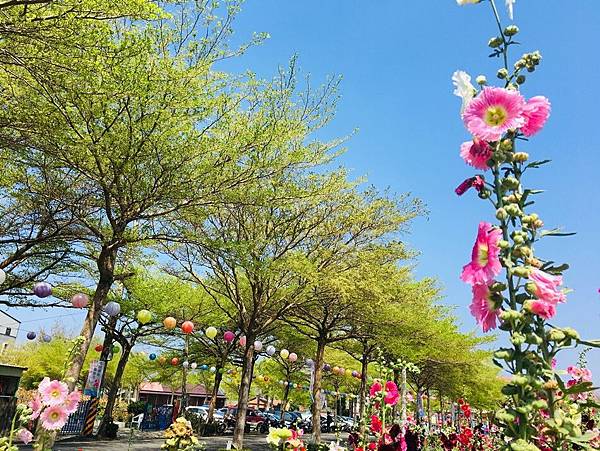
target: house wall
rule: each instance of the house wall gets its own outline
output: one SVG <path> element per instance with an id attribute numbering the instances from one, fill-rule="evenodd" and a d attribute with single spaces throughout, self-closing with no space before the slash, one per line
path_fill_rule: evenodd
<path id="1" fill-rule="evenodd" d="M 19 321 L 15 319 L 1 311 L 0 312 L 0 353 L 8 346 L 13 344 L 15 342 L 20 325 Z"/>

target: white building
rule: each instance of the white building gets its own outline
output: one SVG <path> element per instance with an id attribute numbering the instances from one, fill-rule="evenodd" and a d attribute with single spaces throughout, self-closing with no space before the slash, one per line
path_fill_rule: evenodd
<path id="1" fill-rule="evenodd" d="M 0 311 L 0 354 L 10 345 L 14 344 L 20 327 L 20 321 L 10 315 L 6 312 Z"/>

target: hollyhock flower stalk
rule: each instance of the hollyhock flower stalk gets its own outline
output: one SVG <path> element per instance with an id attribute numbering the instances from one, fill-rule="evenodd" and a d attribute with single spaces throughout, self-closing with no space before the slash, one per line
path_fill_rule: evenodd
<path id="1" fill-rule="evenodd" d="M 529 162 L 529 153 L 537 150 L 533 142 L 527 142 L 527 153 L 520 150 L 522 139 L 532 137 L 544 128 L 550 113 L 550 102 L 546 97 L 536 96 L 526 100 L 520 91 L 526 80 L 525 74 L 534 72 L 542 59 L 538 51 L 523 54 L 513 64 L 509 64 L 509 51 L 515 43 L 512 38 L 520 31 L 516 25 L 502 26 L 495 0 L 487 0 L 491 7 L 499 32 L 488 44 L 503 63 L 497 73 L 504 86 L 485 86 L 468 101 L 460 115 L 472 140 L 462 144 L 460 154 L 465 163 L 479 170 L 489 170 L 492 176 L 486 177 L 490 190 L 479 196 L 493 204 L 497 222 L 480 221 L 470 260 L 464 267 L 459 277 L 472 287 L 471 313 L 485 333 L 499 325 L 509 336 L 510 346 L 499 348 L 494 357 L 513 376 L 503 391 L 511 396 L 511 404 L 495 413 L 506 439 L 506 449 L 569 449 L 583 439 L 584 430 L 564 428 L 564 424 L 577 424 L 582 411 L 581 405 L 588 397 L 591 376 L 573 368 L 568 369 L 573 378 L 565 388 L 554 368 L 556 356 L 561 350 L 572 347 L 580 341 L 578 333 L 571 328 L 554 326 L 546 321 L 559 314 L 560 305 L 567 302 L 567 293 L 563 286 L 563 273 L 569 266 L 553 263 L 548 256 L 537 256 L 538 244 L 545 235 L 561 235 L 555 231 L 542 231 L 544 224 L 539 215 L 531 210 L 540 191 L 526 185 L 525 171 L 539 168 L 544 162 Z M 460 195 L 472 187 L 475 179 L 473 175 L 460 185 L 455 192 Z M 456 85 L 464 100 L 469 92 L 463 76 Z M 514 1 L 507 0 L 506 4 L 511 14 Z M 591 346 L 600 347 L 595 341 L 585 341 Z M 570 388 L 569 396 L 559 393 Z M 578 401 L 576 406 L 570 400 Z"/>

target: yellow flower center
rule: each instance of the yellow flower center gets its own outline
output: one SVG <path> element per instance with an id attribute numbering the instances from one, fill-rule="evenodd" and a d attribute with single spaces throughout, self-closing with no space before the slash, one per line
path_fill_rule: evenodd
<path id="1" fill-rule="evenodd" d="M 60 418 L 60 414 L 57 412 L 55 411 L 50 413 L 50 419 L 53 421 L 55 421 L 59 419 Z"/>
<path id="2" fill-rule="evenodd" d="M 487 265 L 488 261 L 488 246 L 485 244 L 481 244 L 478 248 L 478 253 L 477 260 L 480 267 L 483 267 Z"/>
<path id="3" fill-rule="evenodd" d="M 499 126 L 503 124 L 506 120 L 508 115 L 506 109 L 501 106 L 491 106 L 486 110 L 485 117 L 485 121 L 487 125 L 494 126 Z"/>

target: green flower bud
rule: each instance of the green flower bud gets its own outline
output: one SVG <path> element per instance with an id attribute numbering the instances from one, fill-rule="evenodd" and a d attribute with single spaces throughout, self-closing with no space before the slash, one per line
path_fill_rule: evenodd
<path id="1" fill-rule="evenodd" d="M 501 141 L 500 145 L 500 149 L 506 152 L 509 152 L 513 150 L 513 143 L 511 139 L 505 139 Z"/>
<path id="2" fill-rule="evenodd" d="M 517 61 L 514 66 L 516 70 L 518 70 L 522 69 L 526 67 L 526 63 L 525 59 L 522 58 Z"/>
<path id="3" fill-rule="evenodd" d="M 537 335 L 533 333 L 531 333 L 526 335 L 526 342 L 530 344 L 532 344 L 539 345 L 543 343 L 543 339 Z"/>
<path id="4" fill-rule="evenodd" d="M 526 76 L 524 75 L 518 75 L 516 79 L 516 83 L 520 85 L 524 84 L 526 80 Z"/>
<path id="5" fill-rule="evenodd" d="M 505 423 L 513 423 L 515 420 L 515 416 L 509 413 L 502 409 L 496 412 L 496 418 L 501 421 Z"/>
<path id="6" fill-rule="evenodd" d="M 499 208 L 496 212 L 496 218 L 499 220 L 504 220 L 508 218 L 509 216 L 505 209 L 503 208 Z"/>
<path id="7" fill-rule="evenodd" d="M 565 333 L 565 335 L 568 337 L 572 339 L 579 340 L 580 336 L 578 332 L 574 329 L 570 327 L 566 327 L 561 330 Z"/>
<path id="8" fill-rule="evenodd" d="M 515 217 L 519 216 L 523 213 L 522 212 L 518 204 L 515 203 L 509 204 L 504 207 L 506 211 L 510 216 Z"/>
<path id="9" fill-rule="evenodd" d="M 564 340 L 566 337 L 565 333 L 562 330 L 558 329 L 552 329 L 548 335 L 549 339 L 549 340 L 557 342 Z"/>
<path id="10" fill-rule="evenodd" d="M 530 271 L 527 267 L 521 266 L 517 266 L 519 267 L 512 268 L 512 272 L 515 276 L 524 278 L 528 278 L 529 276 Z"/>
<path id="11" fill-rule="evenodd" d="M 509 247 L 510 245 L 511 244 L 507 241 L 505 240 L 501 240 L 498 242 L 498 246 L 502 249 L 505 249 Z"/>
<path id="12" fill-rule="evenodd" d="M 506 290 L 507 289 L 507 285 L 501 282 L 497 282 L 497 281 L 490 286 L 490 290 L 495 293 L 499 293 Z"/>
<path id="13" fill-rule="evenodd" d="M 517 152 L 513 154 L 513 161 L 521 163 L 525 162 L 528 160 L 529 156 L 526 152 Z"/>
<path id="14" fill-rule="evenodd" d="M 515 244 L 523 244 L 525 242 L 525 238 L 521 235 L 517 235 L 513 237 L 513 240 Z"/>
<path id="15" fill-rule="evenodd" d="M 487 84 L 487 79 L 484 75 L 480 75 L 476 77 L 476 83 L 482 86 Z"/>
<path id="16" fill-rule="evenodd" d="M 502 79 L 506 79 L 508 76 L 508 71 L 505 69 L 507 68 L 502 68 L 498 70 L 497 74 L 497 78 Z"/>
<path id="17" fill-rule="evenodd" d="M 498 36 L 491 38 L 488 42 L 488 46 L 491 48 L 496 48 L 500 47 L 503 43 L 503 41 L 502 37 Z"/>
<path id="18" fill-rule="evenodd" d="M 524 386 L 528 384 L 528 380 L 527 377 L 519 375 L 515 375 L 514 377 L 513 375 L 512 381 L 515 385 L 522 386 Z"/>
<path id="19" fill-rule="evenodd" d="M 509 37 L 512 36 L 516 35 L 519 31 L 519 28 L 515 25 L 508 25 L 504 30 L 504 35 Z"/>
<path id="20" fill-rule="evenodd" d="M 478 197 L 482 199 L 487 199 L 490 197 L 491 193 L 488 189 L 483 188 L 478 194 Z"/>
<path id="21" fill-rule="evenodd" d="M 518 180 L 516 178 L 512 177 L 506 177 L 501 182 L 503 186 L 509 189 L 513 190 L 518 188 L 520 184 Z"/>
<path id="22" fill-rule="evenodd" d="M 537 410 L 546 409 L 548 406 L 548 402 L 542 399 L 538 399 L 540 400 L 534 400 L 531 404 L 532 408 L 536 409 Z"/>
<path id="23" fill-rule="evenodd" d="M 532 408 L 530 405 L 524 405 L 526 406 L 521 406 L 516 408 L 515 410 L 519 413 L 526 415 L 530 412 L 531 412 Z"/>
<path id="24" fill-rule="evenodd" d="M 513 385 L 505 385 L 501 390 L 502 394 L 509 396 L 513 395 L 519 392 L 519 388 L 517 386 Z"/>
<path id="25" fill-rule="evenodd" d="M 503 360 L 507 360 L 507 361 L 511 359 L 511 353 L 505 350 L 494 351 L 494 356 L 496 359 Z"/>
<path id="26" fill-rule="evenodd" d="M 513 345 L 517 346 L 522 345 L 525 341 L 525 337 L 523 334 L 516 332 L 511 336 L 511 338 L 510 340 Z"/>

